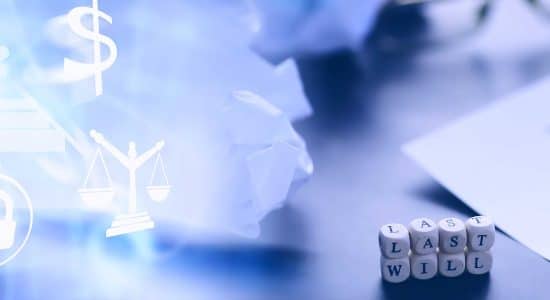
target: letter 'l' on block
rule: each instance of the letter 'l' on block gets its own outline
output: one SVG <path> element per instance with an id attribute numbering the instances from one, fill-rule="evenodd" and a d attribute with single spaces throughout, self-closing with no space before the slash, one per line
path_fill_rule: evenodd
<path id="1" fill-rule="evenodd" d="M 399 283 L 404 281 L 408 279 L 410 275 L 410 262 L 408 256 L 407 257 L 392 259 L 381 256 L 380 261 L 381 268 L 381 272 L 383 279 L 389 282 L 394 283 Z"/>
<path id="2" fill-rule="evenodd" d="M 409 252 L 410 248 L 410 242 L 409 233 L 407 229 L 404 225 L 400 224 L 386 224 L 381 227 L 379 231 L 379 244 L 382 255 L 388 258 L 399 258 L 408 257 Z"/>
<path id="3" fill-rule="evenodd" d="M 480 251 L 482 252 L 474 251 L 469 251 L 466 255 L 466 264 L 468 272 L 472 274 L 479 275 L 484 274 L 490 272 L 492 267 L 493 261 L 492 255 L 490 251 Z"/>
<path id="4" fill-rule="evenodd" d="M 439 273 L 446 277 L 455 277 L 459 276 L 464 273 L 465 269 L 465 256 L 464 252 L 459 253 L 451 254 L 440 252 L 438 255 L 438 259 Z"/>

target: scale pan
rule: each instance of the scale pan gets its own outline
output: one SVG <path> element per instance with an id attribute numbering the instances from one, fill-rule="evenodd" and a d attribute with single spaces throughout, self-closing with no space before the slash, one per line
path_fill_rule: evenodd
<path id="1" fill-rule="evenodd" d="M 148 193 L 150 197 L 153 201 L 160 202 L 164 201 L 168 196 L 169 193 L 171 189 L 171 185 L 151 185 L 146 187 Z"/>
<path id="2" fill-rule="evenodd" d="M 82 201 L 84 202 L 87 207 L 98 209 L 104 209 L 108 207 L 111 203 L 114 197 L 114 192 L 113 188 L 107 187 L 109 188 L 83 188 L 78 190 Z"/>

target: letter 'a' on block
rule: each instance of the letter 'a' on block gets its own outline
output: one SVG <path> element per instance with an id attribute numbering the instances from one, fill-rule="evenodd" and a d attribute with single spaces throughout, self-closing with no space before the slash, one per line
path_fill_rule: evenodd
<path id="1" fill-rule="evenodd" d="M 411 241 L 411 248 L 414 253 L 421 255 L 436 253 L 439 241 L 439 236 L 438 227 L 436 223 L 432 220 L 428 218 L 419 218 L 412 221 L 409 225 L 409 229 Z"/>
<path id="2" fill-rule="evenodd" d="M 389 282 L 394 283 L 399 283 L 404 281 L 408 279 L 410 275 L 410 264 L 409 257 L 398 258 L 394 259 L 388 258 L 381 256 L 380 261 L 381 268 L 381 272 L 383 279 Z"/>
<path id="3" fill-rule="evenodd" d="M 411 274 L 413 278 L 424 280 L 433 278 L 438 272 L 438 259 L 436 253 L 430 253 L 432 254 L 422 255 L 412 254 L 410 257 L 411 270 Z"/>
<path id="4" fill-rule="evenodd" d="M 456 218 L 444 218 L 438 222 L 439 228 L 439 251 L 446 253 L 463 253 L 466 245 L 467 240 L 467 236 L 465 224 L 460 220 Z"/>
<path id="5" fill-rule="evenodd" d="M 482 252 L 474 251 L 468 251 L 466 255 L 466 264 L 468 272 L 472 274 L 479 275 L 489 273 L 492 267 L 493 261 L 492 255 L 490 251 L 480 251 Z"/>
<path id="6" fill-rule="evenodd" d="M 438 255 L 438 261 L 439 273 L 446 277 L 455 277 L 459 276 L 464 273 L 465 269 L 465 256 L 464 252 L 452 254 L 449 254 L 440 252 Z"/>
<path id="7" fill-rule="evenodd" d="M 466 225 L 468 236 L 468 249 L 474 251 L 487 251 L 493 246 L 495 239 L 495 226 L 493 221 L 489 217 L 485 216 L 477 216 L 470 218 L 466 221 Z"/>
<path id="8" fill-rule="evenodd" d="M 404 225 L 400 224 L 386 224 L 381 227 L 379 231 L 379 244 L 382 255 L 388 258 L 397 258 L 408 257 L 410 246 L 409 233 L 407 229 Z"/>

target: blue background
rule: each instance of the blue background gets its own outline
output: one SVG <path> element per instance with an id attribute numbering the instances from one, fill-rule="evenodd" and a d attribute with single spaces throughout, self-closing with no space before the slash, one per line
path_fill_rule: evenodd
<path id="1" fill-rule="evenodd" d="M 256 240 L 223 235 L 203 241 L 182 230 L 173 231 L 167 226 L 161 230 L 108 240 L 101 239 L 105 222 L 99 225 L 100 216 L 85 214 L 57 215 L 38 218 L 31 241 L 15 262 L 1 269 L 0 286 L 3 299 L 36 299 L 45 297 L 59 299 L 407 299 L 543 299 L 548 298 L 550 267 L 546 261 L 502 233 L 498 233 L 493 252 L 495 265 L 490 275 L 478 277 L 465 275 L 456 279 L 439 278 L 424 282 L 411 280 L 399 285 L 386 285 L 380 278 L 377 232 L 380 225 L 390 222 L 406 223 L 420 215 L 436 219 L 448 216 L 466 218 L 475 214 L 435 182 L 400 151 L 401 144 L 499 98 L 546 75 L 550 70 L 550 29 L 547 22 L 520 1 L 499 1 L 485 27 L 472 36 L 452 44 L 431 48 L 412 48 L 388 53 L 367 45 L 359 54 L 340 52 L 320 57 L 300 60 L 298 64 L 305 91 L 315 110 L 314 116 L 296 125 L 307 141 L 316 169 L 311 181 L 290 200 L 287 206 L 269 215 L 262 223 L 262 235 Z M 159 108 L 158 114 L 177 113 Z M 166 99 L 164 104 L 173 106 L 175 99 Z M 546 238 L 543 228 L 533 228 L 541 232 L 541 238 Z M 217 84 L 204 79 L 203 85 Z M 104 124 L 109 123 L 107 116 L 103 115 Z"/>

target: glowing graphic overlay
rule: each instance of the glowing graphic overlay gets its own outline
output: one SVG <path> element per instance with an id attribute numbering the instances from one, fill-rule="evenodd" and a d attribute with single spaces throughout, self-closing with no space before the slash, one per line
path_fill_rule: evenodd
<path id="1" fill-rule="evenodd" d="M 3 45 L 0 45 L 0 61 L 2 61 L 8 58 L 10 54 L 9 48 Z"/>
<path id="2" fill-rule="evenodd" d="M 0 152 L 32 153 L 43 152 L 64 152 L 66 135 L 52 122 L 40 107 L 36 105 L 33 99 L 25 97 L 19 97 L 17 98 L 0 98 L 0 139 L 2 142 L 0 145 Z"/>
<path id="3" fill-rule="evenodd" d="M 4 250 L 12 248 L 15 240 L 15 235 L 16 223 L 14 219 L 14 203 L 12 198 L 9 194 L 2 190 L 0 190 L 0 202 L 5 206 L 5 212 L 4 216 L 0 221 L 0 250 Z"/>
<path id="4" fill-rule="evenodd" d="M 7 59 L 10 55 L 9 47 L 8 49 L 6 46 L 0 45 L 0 79 L 5 78 L 7 75 L 8 71 L 7 66 L 3 65 L 2 62 Z"/>
<path id="5" fill-rule="evenodd" d="M 164 141 L 159 141 L 155 146 L 144 153 L 138 156 L 135 142 L 130 142 L 127 156 L 111 143 L 101 134 L 92 129 L 89 133 L 96 143 L 115 157 L 124 167 L 128 169 L 129 179 L 129 186 L 128 213 L 117 215 L 111 226 L 106 233 L 106 237 L 110 237 L 154 228 L 154 223 L 151 219 L 146 211 L 138 212 L 137 207 L 137 198 L 136 177 L 137 169 L 156 155 L 156 159 L 150 184 L 147 188 L 148 194 L 153 201 L 162 202 L 167 198 L 171 188 L 169 184 L 160 152 L 165 145 Z M 114 192 L 111 177 L 101 151 L 99 148 L 95 155 L 85 180 L 84 187 L 79 192 L 83 201 L 89 205 L 94 206 L 108 205 L 114 197 Z M 107 178 L 109 187 L 89 188 L 88 183 L 91 172 L 98 161 L 99 157 Z M 163 185 L 153 185 L 153 181 L 158 169 L 162 171 L 166 183 Z"/>
<path id="6" fill-rule="evenodd" d="M 32 203 L 27 193 L 23 187 L 14 179 L 6 175 L 0 174 L 0 180 L 7 183 L 12 186 L 22 195 L 25 200 L 27 207 L 29 211 L 29 223 L 27 231 L 25 236 L 21 244 L 17 247 L 15 251 L 6 258 L 0 262 L 0 267 L 8 263 L 16 257 L 21 251 L 27 243 L 31 233 L 34 219 Z M 7 216 L 5 220 L 0 221 L 0 232 L 3 236 L 5 234 L 4 230 L 4 225 L 6 225 L 5 229 L 8 229 L 8 233 L 14 235 L 7 238 L 10 239 L 14 238 L 15 230 L 15 222 L 12 215 L 11 221 L 14 223 L 10 223 L 9 209 L 8 204 L 11 200 L 11 196 L 0 190 L 0 198 L 3 199 L 6 204 L 6 212 Z M 7 249 L 11 249 L 13 246 L 13 241 L 6 240 L 4 245 L 4 236 L 0 240 L 0 249 L 4 250 Z M 13 205 L 11 208 L 13 214 Z"/>
<path id="7" fill-rule="evenodd" d="M 102 73 L 113 65 L 117 57 L 117 47 L 114 41 L 110 38 L 99 33 L 99 19 L 100 17 L 112 25 L 112 18 L 105 13 L 99 10 L 98 5 L 98 0 L 93 0 L 92 7 L 77 7 L 71 10 L 68 14 L 68 23 L 73 32 L 82 37 L 93 41 L 94 62 L 90 64 L 78 62 L 67 58 L 64 59 L 64 71 L 66 76 L 75 80 L 79 80 L 87 78 L 93 75 L 95 78 L 95 86 L 96 96 L 103 95 L 103 86 Z M 92 15 L 92 30 L 85 28 L 81 18 L 86 15 Z M 101 60 L 101 44 L 105 44 L 108 48 L 110 52 L 108 58 L 104 61 Z"/>
<path id="8" fill-rule="evenodd" d="M 38 104 L 33 98 L 27 95 L 6 97 L 0 95 L 0 141 L 0 152 L 32 153 L 43 152 L 64 152 L 66 135 Z M 8 66 L 1 63 L 10 57 L 10 51 L 7 47 L 0 45 L 0 79 L 8 76 Z"/>

